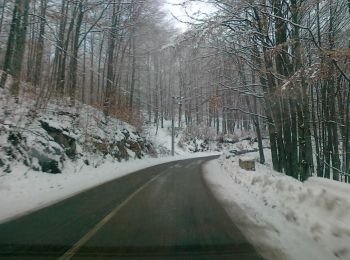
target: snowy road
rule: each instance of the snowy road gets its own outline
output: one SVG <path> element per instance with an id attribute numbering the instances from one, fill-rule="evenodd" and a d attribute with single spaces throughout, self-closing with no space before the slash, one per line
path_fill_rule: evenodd
<path id="1" fill-rule="evenodd" d="M 201 165 L 214 157 L 207 157 L 166 163 L 148 168 L 107 183 L 21 218 L 0 225 L 0 259 L 24 259 L 57 258 L 65 259 L 76 258 L 84 259 L 91 258 L 131 258 L 153 259 L 158 258 L 175 259 L 262 259 L 245 239 L 223 209 L 214 198 L 202 178 Z"/>

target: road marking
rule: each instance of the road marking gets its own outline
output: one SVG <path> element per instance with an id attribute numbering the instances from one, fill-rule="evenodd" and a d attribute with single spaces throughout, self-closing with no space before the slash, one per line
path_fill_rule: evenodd
<path id="1" fill-rule="evenodd" d="M 161 175 L 164 171 L 163 171 L 151 179 L 139 188 L 128 197 L 120 204 L 107 215 L 77 242 L 67 251 L 59 258 L 57 259 L 62 260 L 66 260 L 70 259 L 77 253 L 79 249 L 91 239 L 105 224 L 114 217 L 114 215 L 139 193 L 143 190 L 152 182 Z"/>

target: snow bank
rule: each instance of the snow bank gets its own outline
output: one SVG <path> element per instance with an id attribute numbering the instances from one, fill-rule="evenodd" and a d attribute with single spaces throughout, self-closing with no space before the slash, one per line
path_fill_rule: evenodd
<path id="1" fill-rule="evenodd" d="M 196 153 L 198 154 L 171 157 L 155 158 L 147 158 L 140 160 L 136 160 L 123 162 L 107 161 L 97 168 L 83 164 L 79 165 L 71 163 L 62 174 L 51 174 L 30 170 L 22 165 L 17 165 L 11 174 L 3 175 L 0 179 L 0 222 L 4 222 L 12 218 L 31 212 L 72 196 L 85 190 L 144 168 L 167 162 L 192 158 L 216 155 L 215 153 Z"/>
<path id="2" fill-rule="evenodd" d="M 246 171 L 239 168 L 238 163 L 238 157 L 227 159 L 225 155 L 218 160 L 212 161 L 206 164 L 205 168 L 206 172 L 205 177 L 216 196 L 223 202 L 228 213 L 235 221 L 239 216 L 237 207 L 245 217 L 241 216 L 242 230 L 253 243 L 262 250 L 262 254 L 271 259 L 318 259 L 322 260 L 341 259 L 350 259 L 350 185 L 329 180 L 314 177 L 303 183 L 292 178 L 274 171 L 263 165 L 256 164 L 256 172 Z M 274 254 L 265 249 L 271 247 Z"/>

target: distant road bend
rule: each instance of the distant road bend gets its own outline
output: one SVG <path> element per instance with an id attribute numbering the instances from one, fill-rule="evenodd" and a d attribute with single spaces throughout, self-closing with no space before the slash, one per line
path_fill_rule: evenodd
<path id="1" fill-rule="evenodd" d="M 91 189 L 54 205 L 25 216 L 0 225 L 0 259 L 144 259 L 225 259 L 256 260 L 262 258 L 246 240 L 211 193 L 202 177 L 201 164 L 216 157 L 207 157 L 179 161 L 167 163 L 147 168 Z"/>

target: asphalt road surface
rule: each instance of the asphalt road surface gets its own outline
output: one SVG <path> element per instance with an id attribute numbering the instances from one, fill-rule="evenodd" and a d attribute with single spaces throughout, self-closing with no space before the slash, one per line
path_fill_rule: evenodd
<path id="1" fill-rule="evenodd" d="M 160 259 L 231 259 L 250 260 L 263 259 L 246 240 L 218 202 L 214 198 L 202 177 L 201 165 L 214 157 L 207 157 L 173 162 L 147 168 L 91 189 L 56 204 L 20 218 L 0 225 L 0 259 Z"/>

